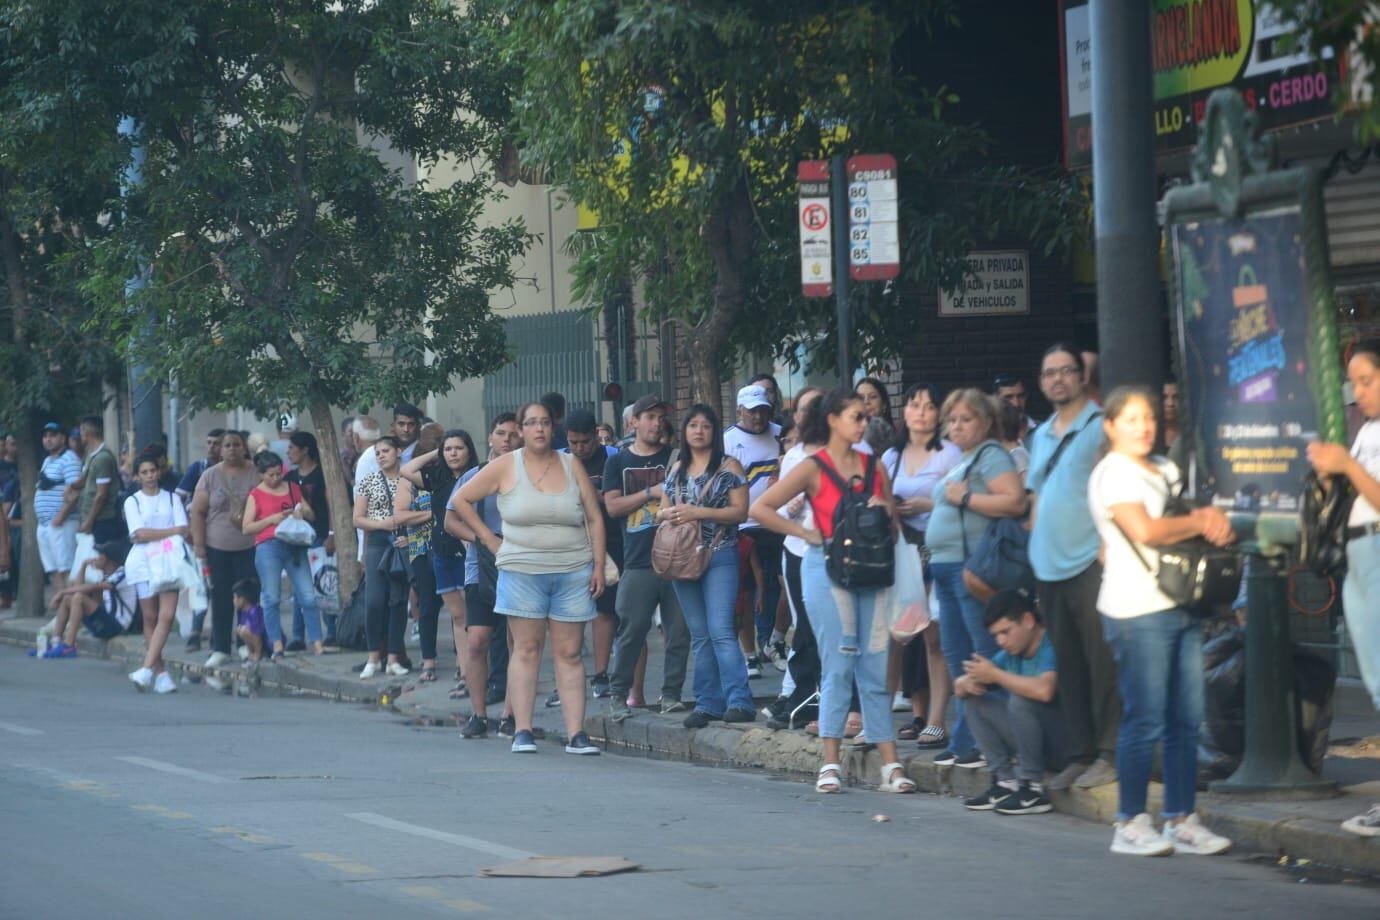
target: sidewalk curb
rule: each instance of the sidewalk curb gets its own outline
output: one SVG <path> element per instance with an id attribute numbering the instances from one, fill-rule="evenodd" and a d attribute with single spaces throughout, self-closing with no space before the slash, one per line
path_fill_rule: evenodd
<path id="1" fill-rule="evenodd" d="M 619 724 L 602 715 L 587 716 L 584 730 L 609 753 L 729 767 L 762 769 L 812 782 L 824 754 L 821 740 L 800 732 L 776 732 L 754 724 L 739 726 L 716 725 L 698 730 L 687 730 L 675 719 L 640 713 Z M 1199 798 L 1198 812 L 1207 825 L 1233 839 L 1236 849 L 1299 858 L 1380 878 L 1380 838 L 1367 839 L 1342 831 L 1336 823 L 1286 813 L 1262 802 L 1244 802 L 1203 793 Z M 974 796 L 987 788 L 988 776 L 981 771 L 934 766 L 932 751 L 901 752 L 900 759 L 921 792 L 954 797 Z M 1094 789 L 1049 793 L 1056 811 L 1109 827 L 1115 819 L 1117 796 L 1115 784 Z M 881 758 L 875 750 L 849 751 L 846 746 L 840 759 L 846 787 L 875 787 L 880 776 Z M 1161 801 L 1161 785 L 1151 783 L 1150 811 L 1157 816 Z"/>

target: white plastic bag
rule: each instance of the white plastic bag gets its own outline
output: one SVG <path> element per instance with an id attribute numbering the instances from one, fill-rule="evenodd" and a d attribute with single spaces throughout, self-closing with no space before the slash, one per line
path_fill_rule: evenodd
<path id="1" fill-rule="evenodd" d="M 148 582 L 151 590 L 156 593 L 168 590 L 176 590 L 182 588 L 182 569 L 186 546 L 181 536 L 172 536 L 142 545 L 148 569 Z"/>
<path id="2" fill-rule="evenodd" d="M 336 614 L 340 612 L 340 604 L 338 590 L 338 575 L 336 555 L 327 553 L 324 547 L 313 547 L 308 550 L 308 558 L 317 604 L 322 614 Z"/>
<path id="3" fill-rule="evenodd" d="M 889 630 L 892 638 L 899 644 L 905 644 L 929 626 L 931 619 L 920 556 L 915 547 L 902 540 L 897 540 L 895 548 L 895 579 L 890 593 L 889 618 Z"/>
<path id="4" fill-rule="evenodd" d="M 303 519 L 294 516 L 290 516 L 275 526 L 274 537 L 278 540 L 291 546 L 304 547 L 310 547 L 316 538 L 315 530 L 312 524 Z"/>

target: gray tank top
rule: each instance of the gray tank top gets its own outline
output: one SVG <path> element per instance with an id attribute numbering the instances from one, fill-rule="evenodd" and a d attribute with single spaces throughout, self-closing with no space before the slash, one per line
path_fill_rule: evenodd
<path id="1" fill-rule="evenodd" d="M 566 487 L 561 493 L 551 494 L 539 491 L 528 477 L 524 460 L 525 450 L 514 451 L 515 485 L 509 492 L 499 492 L 497 500 L 498 511 L 503 522 L 503 541 L 496 560 L 499 569 L 525 574 L 543 574 L 572 572 L 592 563 L 592 549 L 587 531 L 584 511 L 569 454 L 555 453 L 565 472 Z"/>

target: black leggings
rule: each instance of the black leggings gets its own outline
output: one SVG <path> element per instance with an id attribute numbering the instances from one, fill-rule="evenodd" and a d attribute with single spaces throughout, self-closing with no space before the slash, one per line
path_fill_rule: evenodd
<path id="1" fill-rule="evenodd" d="M 419 608 L 419 628 L 422 660 L 435 660 L 437 653 L 437 638 L 439 614 L 442 604 L 442 599 L 436 592 L 436 579 L 430 555 L 426 553 L 412 561 L 412 584 L 418 594 Z"/>
<path id="2" fill-rule="evenodd" d="M 232 652 L 232 635 L 236 617 L 233 600 L 233 586 L 243 579 L 258 579 L 255 564 L 255 552 L 254 548 L 238 551 L 222 551 L 208 546 L 206 556 L 211 582 L 212 634 L 212 651 L 228 654 Z"/>
<path id="3" fill-rule="evenodd" d="M 369 650 L 381 654 L 404 655 L 404 639 L 407 616 L 407 592 L 405 587 L 394 583 L 383 573 L 379 571 L 379 563 L 393 540 L 387 531 L 369 531 L 366 535 L 366 544 L 364 560 L 367 617 L 366 628 Z"/>

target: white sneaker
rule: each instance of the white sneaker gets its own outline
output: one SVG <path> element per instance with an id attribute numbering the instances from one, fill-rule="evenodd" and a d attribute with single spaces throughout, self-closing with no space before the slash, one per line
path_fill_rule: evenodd
<path id="1" fill-rule="evenodd" d="M 165 670 L 158 674 L 154 684 L 154 689 L 156 693 L 163 694 L 173 693 L 177 691 L 177 684 Z"/>
<path id="2" fill-rule="evenodd" d="M 396 677 L 400 677 L 410 673 L 409 669 L 396 662 L 387 665 L 386 669 L 388 674 Z"/>
<path id="3" fill-rule="evenodd" d="M 1232 846 L 1231 840 L 1214 833 L 1201 824 L 1196 813 L 1190 815 L 1183 821 L 1176 825 L 1167 820 L 1162 832 L 1163 839 L 1171 845 L 1176 853 L 1199 855 L 1213 855 L 1223 853 Z"/>
<path id="4" fill-rule="evenodd" d="M 242 661 L 248 660 L 250 652 L 246 645 L 241 645 L 237 650 L 238 658 Z"/>
<path id="5" fill-rule="evenodd" d="M 150 688 L 154 679 L 154 675 L 151 669 L 146 667 L 142 667 L 128 674 L 130 680 L 134 683 L 137 689 L 142 692 Z"/>
<path id="6" fill-rule="evenodd" d="M 382 669 L 378 662 L 368 661 L 360 673 L 360 679 L 365 680 L 372 678 Z"/>
<path id="7" fill-rule="evenodd" d="M 1342 829 L 1359 836 L 1368 837 L 1375 837 L 1380 836 L 1380 804 L 1373 805 L 1366 813 L 1352 817 L 1340 825 Z"/>
<path id="8" fill-rule="evenodd" d="M 204 667 L 209 668 L 216 668 L 222 666 L 231 659 L 225 652 L 215 651 L 208 658 L 205 663 Z"/>
<path id="9" fill-rule="evenodd" d="M 892 712 L 907 712 L 911 711 L 911 703 L 909 699 L 904 696 L 899 691 L 894 694 L 891 706 Z"/>
<path id="10" fill-rule="evenodd" d="M 1116 823 L 1113 842 L 1110 848 L 1112 852 L 1129 855 L 1152 856 L 1164 856 L 1172 854 L 1175 848 L 1174 844 L 1157 833 L 1148 814 L 1142 813 L 1129 821 Z"/>

